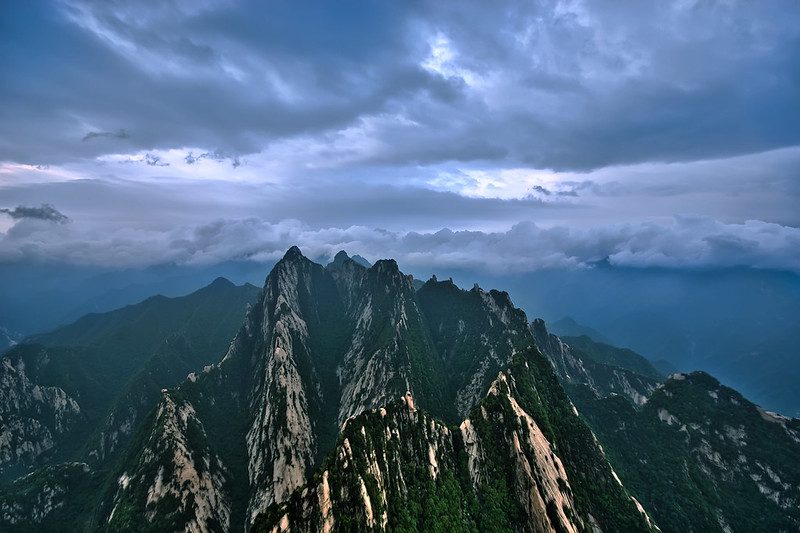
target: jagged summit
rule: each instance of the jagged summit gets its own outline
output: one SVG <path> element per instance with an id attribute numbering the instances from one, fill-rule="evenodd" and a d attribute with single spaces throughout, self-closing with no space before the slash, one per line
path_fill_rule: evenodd
<path id="1" fill-rule="evenodd" d="M 532 321 L 531 326 L 535 333 L 547 334 L 548 332 L 545 322 L 542 318 L 536 318 Z"/>
<path id="2" fill-rule="evenodd" d="M 332 261 L 327 264 L 326 268 L 333 267 L 339 267 L 343 265 L 348 261 L 352 261 L 356 264 L 366 268 L 369 268 L 373 265 L 363 257 L 357 254 L 350 256 L 348 254 L 345 250 L 341 250 L 336 253 Z"/>
<path id="3" fill-rule="evenodd" d="M 620 530 L 619 516 L 646 529 L 642 516 L 616 481 L 587 429 L 555 431 L 565 418 L 581 426 L 544 358 L 536 350 L 523 311 L 514 308 L 506 292 L 462 291 L 451 282 L 429 283 L 414 291 L 413 278 L 402 273 L 395 259 L 384 259 L 365 269 L 340 251 L 327 268 L 303 257 L 298 247 L 291 247 L 268 276 L 260 300 L 250 310 L 244 324 L 221 363 L 207 368 L 164 396 L 156 420 L 141 441 L 144 448 L 133 451 L 117 476 L 124 480 L 109 497 L 105 514 L 111 528 L 125 528 L 128 520 L 145 518 L 170 529 L 239 530 L 270 514 L 312 479 L 313 473 L 343 452 L 349 458 L 338 462 L 340 475 L 330 472 L 329 487 L 360 500 L 368 495 L 367 512 L 337 509 L 336 521 L 344 530 L 376 526 L 382 529 L 400 518 L 399 511 L 411 492 L 389 489 L 388 471 L 380 467 L 359 481 L 346 469 L 379 443 L 350 421 L 341 435 L 343 421 L 369 413 L 379 418 L 400 397 L 426 414 L 403 411 L 425 419 L 427 437 L 419 441 L 406 421 L 398 419 L 380 431 L 397 434 L 388 441 L 417 450 L 424 464 L 398 454 L 392 460 L 413 461 L 400 467 L 410 491 L 423 490 L 425 480 L 415 477 L 417 471 L 454 476 L 472 481 L 459 487 L 481 507 L 487 476 L 501 463 L 518 479 L 505 502 L 513 520 L 542 524 L 588 524 L 592 515 L 605 530 Z M 477 418 L 469 413 L 482 402 L 500 373 L 520 396 L 493 398 Z M 453 434 L 468 415 L 476 430 L 464 430 L 470 443 L 469 459 Z M 558 519 L 547 510 L 566 498 L 560 486 L 580 495 Z M 312 532 L 317 525 L 301 516 L 291 516 L 295 529 Z M 508 440 L 520 416 L 530 421 L 515 440 Z M 468 463 L 479 469 L 464 477 L 457 469 Z M 562 453 L 563 470 L 552 467 L 554 453 Z M 619 517 L 602 508 L 610 501 L 616 501 Z M 172 500 L 183 502 L 178 507 L 151 503 Z M 470 525 L 467 518 L 450 524 L 457 528 Z M 196 484 L 183 484 L 179 480 L 196 475 Z M 551 482 L 541 487 L 538 480 L 546 473 Z M 592 464 L 592 472 L 580 472 L 581 464 Z M 438 452 L 428 439 L 438 435 Z M 508 451 L 495 457 L 496 448 Z"/>
<path id="4" fill-rule="evenodd" d="M 298 246 L 291 246 L 283 256 L 283 260 L 291 260 L 300 258 L 304 258 L 303 254 Z"/>
<path id="5" fill-rule="evenodd" d="M 373 268 L 379 271 L 393 272 L 400 272 L 399 266 L 394 259 L 381 259 L 376 261 L 371 268 Z"/>
<path id="6" fill-rule="evenodd" d="M 350 258 L 346 251 L 342 250 L 340 250 L 334 257 L 333 262 L 328 264 L 331 265 L 340 265 L 344 263 L 346 261 L 350 259 Z"/>
<path id="7" fill-rule="evenodd" d="M 392 260 L 382 260 L 367 269 L 340 251 L 326 267 L 306 258 L 293 246 L 269 273 L 262 291 L 217 279 L 212 285 L 227 289 L 179 299 L 156 299 L 120 311 L 131 318 L 104 320 L 89 316 L 68 338 L 84 339 L 87 328 L 102 340 L 97 351 L 68 353 L 25 344 L 0 364 L 0 415 L 14 424 L 0 424 L 0 460 L 11 446 L 39 456 L 16 459 L 42 462 L 46 468 L 0 489 L 0 529 L 203 531 L 503 530 L 508 531 L 648 531 L 657 529 L 643 509 L 653 510 L 663 531 L 797 530 L 800 477 L 800 422 L 760 409 L 703 372 L 652 377 L 647 361 L 636 353 L 577 336 L 568 343 L 549 332 L 540 318 L 530 324 L 505 291 L 458 288 L 452 280 L 417 283 Z M 116 403 L 108 413 L 84 402 L 98 391 L 86 388 L 126 373 L 106 366 L 126 338 L 157 350 L 120 394 L 113 382 L 104 393 Z M 85 427 L 92 434 L 88 456 L 62 467 L 50 461 L 47 447 L 57 438 L 61 447 Z M 223 338 L 214 332 L 230 303 L 219 296 L 227 291 L 242 306 Z M 216 338 L 213 359 L 197 358 L 207 336 Z M 62 374 L 70 375 L 63 389 L 46 384 Z M 176 305 L 187 325 L 175 334 Z M 124 364 L 152 353 L 127 351 Z M 60 360 L 72 362 L 40 373 L 40 367 Z M 93 417 L 103 424 L 83 427 L 83 417 Z M 75 383 L 84 373 L 91 381 Z"/>

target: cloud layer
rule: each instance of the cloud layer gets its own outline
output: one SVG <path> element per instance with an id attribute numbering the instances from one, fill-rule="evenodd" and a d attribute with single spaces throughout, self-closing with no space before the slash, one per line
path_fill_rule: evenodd
<path id="1" fill-rule="evenodd" d="M 463 268 L 500 273 L 532 271 L 549 268 L 583 268 L 604 260 L 619 266 L 684 268 L 709 268 L 739 266 L 788 270 L 800 273 L 800 229 L 757 221 L 748 221 L 742 224 L 726 224 L 702 217 L 677 217 L 664 223 L 617 224 L 578 230 L 562 226 L 544 228 L 532 223 L 521 223 L 504 232 L 454 231 L 446 229 L 435 232 L 397 232 L 358 226 L 314 229 L 296 220 L 288 220 L 272 223 L 256 218 L 219 220 L 196 226 L 186 226 L 167 231 L 120 229 L 113 231 L 82 229 L 74 225 L 58 225 L 35 219 L 24 219 L 16 224 L 0 242 L 0 262 L 47 261 L 122 267 L 167 263 L 190 264 L 212 264 L 229 260 L 247 260 L 267 263 L 279 259 L 291 245 L 299 245 L 308 257 L 330 258 L 341 248 L 373 260 L 392 257 L 411 271 L 436 271 Z"/>
<path id="2" fill-rule="evenodd" d="M 271 258 L 293 243 L 305 244 L 315 255 L 342 246 L 371 257 L 394 255 L 412 265 L 469 264 L 488 269 L 526 270 L 554 266 L 580 267 L 607 257 L 616 264 L 679 267 L 741 265 L 797 270 L 796 235 L 800 213 L 800 4 L 792 0 L 768 2 L 678 0 L 619 4 L 616 0 L 467 3 L 419 2 L 312 2 L 299 9 L 294 4 L 250 1 L 159 2 L 145 7 L 121 1 L 60 0 L 57 4 L 10 0 L 0 3 L 0 206 L 0 261 L 42 260 L 119 265 Z"/>
<path id="3" fill-rule="evenodd" d="M 800 23 L 798 2 L 651 2 L 622 5 L 613 1 L 567 1 L 476 3 L 314 3 L 303 9 L 276 3 L 211 1 L 201 3 L 163 2 L 146 9 L 123 2 L 64 1 L 57 5 L 25 2 L 4 2 L 1 32 L 4 44 L 0 68 L 10 74 L 0 88 L 0 158 L 33 164 L 56 163 L 113 152 L 191 147 L 241 156 L 260 152 L 274 143 L 296 139 L 323 145 L 365 165 L 407 165 L 484 160 L 562 170 L 587 169 L 646 161 L 685 161 L 767 150 L 800 143 Z"/>

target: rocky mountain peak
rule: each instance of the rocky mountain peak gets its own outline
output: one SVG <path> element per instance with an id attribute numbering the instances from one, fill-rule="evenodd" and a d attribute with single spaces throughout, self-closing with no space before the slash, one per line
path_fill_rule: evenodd
<path id="1" fill-rule="evenodd" d="M 352 260 L 358 264 L 367 268 L 371 267 L 372 265 L 367 259 L 362 256 L 358 254 L 354 254 L 351 258 Z"/>
<path id="2" fill-rule="evenodd" d="M 105 413 L 84 402 L 91 395 L 60 377 L 76 367 L 96 382 L 90 368 L 75 366 L 93 352 L 60 352 L 27 344 L 16 348 L 0 363 L 0 468 L 14 469 L 21 449 L 25 465 L 42 463 L 47 469 L 0 488 L 0 529 L 58 529 L 61 517 L 69 522 L 59 529 L 185 531 L 284 531 L 425 530 L 584 531 L 656 531 L 644 508 L 652 510 L 664 531 L 796 530 L 798 525 L 800 422 L 761 409 L 705 373 L 676 374 L 664 381 L 639 354 L 584 337 L 559 338 L 538 318 L 530 324 L 505 291 L 468 289 L 433 278 L 417 288 L 392 259 L 366 268 L 342 251 L 324 268 L 292 246 L 275 266 L 243 321 L 239 313 L 212 356 L 175 367 L 220 320 L 223 305 L 211 304 L 196 334 L 163 335 L 141 381 L 133 381 L 100 427 L 103 441 L 87 465 L 53 469 L 51 457 L 89 420 Z M 145 301 L 146 310 L 112 323 L 139 324 L 171 299 Z M 145 330 L 132 330 L 127 336 L 144 342 L 172 317 L 158 314 Z M 185 303 L 187 319 L 196 320 L 201 304 L 226 291 L 220 289 Z M 93 364 L 100 364 L 121 347 L 115 328 Z M 222 278 L 211 285 L 241 291 Z M 108 368 L 103 379 L 123 373 L 119 368 Z M 161 393 L 148 405 L 148 390 Z M 69 365 L 49 367 L 68 356 Z M 157 381 L 170 369 L 171 381 Z"/>
<path id="3" fill-rule="evenodd" d="M 387 274 L 392 275 L 400 274 L 400 270 L 397 262 L 393 259 L 382 259 L 375 262 L 371 268 L 378 272 Z"/>
<path id="4" fill-rule="evenodd" d="M 531 324 L 531 328 L 535 336 L 544 337 L 548 335 L 548 331 L 544 320 L 540 318 L 535 318 Z"/>
<path id="5" fill-rule="evenodd" d="M 402 294 L 409 291 L 414 292 L 413 280 L 413 276 L 402 274 L 396 261 L 392 259 L 382 259 L 375 262 L 368 270 L 374 280 L 378 283 L 383 285 L 387 294 L 392 291 L 400 291 Z"/>
<path id="6" fill-rule="evenodd" d="M 295 260 L 304 257 L 299 247 L 295 246 L 291 246 L 283 256 L 283 260 Z"/>

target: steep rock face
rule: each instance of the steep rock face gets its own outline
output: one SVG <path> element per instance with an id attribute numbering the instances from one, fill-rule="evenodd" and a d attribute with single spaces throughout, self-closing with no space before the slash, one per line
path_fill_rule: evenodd
<path id="1" fill-rule="evenodd" d="M 531 346 L 525 314 L 513 306 L 507 293 L 494 290 L 487 292 L 476 285 L 471 291 L 460 290 L 451 280 L 440 282 L 433 278 L 418 290 L 418 298 L 428 320 L 434 344 L 444 363 L 444 372 L 448 377 L 444 381 L 450 385 L 448 403 L 454 406 L 454 412 L 444 413 L 452 422 L 465 417 L 469 411 L 482 397 L 498 372 L 509 365 L 514 355 Z"/>
<path id="2" fill-rule="evenodd" d="M 575 532 L 584 528 L 576 507 L 566 471 L 561 460 L 530 414 L 521 407 L 514 396 L 514 378 L 502 372 L 489 389 L 490 398 L 475 415 L 475 420 L 468 418 L 460 426 L 464 440 L 464 447 L 470 459 L 469 472 L 474 486 L 480 487 L 492 476 L 491 471 L 498 466 L 486 460 L 485 448 L 498 444 L 507 449 L 512 480 L 510 487 L 527 528 L 534 531 L 560 531 Z M 481 431 L 470 431 L 471 427 L 484 425 L 502 427 L 508 419 L 513 421 L 509 439 L 507 434 L 503 442 L 485 442 L 489 439 L 481 438 Z"/>
<path id="3" fill-rule="evenodd" d="M 340 424 L 348 418 L 366 409 L 386 403 L 389 398 L 396 397 L 411 389 L 419 398 L 432 404 L 442 399 L 440 391 L 430 380 L 427 371 L 439 372 L 439 365 L 422 314 L 416 299 L 411 277 L 402 274 L 394 260 L 380 260 L 363 273 L 360 280 L 361 296 L 350 311 L 355 327 L 350 343 L 337 372 L 342 385 L 340 406 L 337 420 Z"/>
<path id="4" fill-rule="evenodd" d="M 544 321 L 537 319 L 530 324 L 536 346 L 550 361 L 562 384 L 569 389 L 575 386 L 587 386 L 595 397 L 602 398 L 615 393 L 627 397 L 636 405 L 642 406 L 661 381 L 655 369 L 642 357 L 630 351 L 595 342 L 585 336 L 571 339 L 581 347 L 580 349 L 547 331 Z"/>
<path id="5" fill-rule="evenodd" d="M 800 422 L 765 411 L 705 373 L 697 372 L 689 374 L 675 374 L 653 393 L 645 406 L 638 410 L 618 397 L 599 399 L 586 403 L 582 411 L 594 428 L 626 486 L 649 508 L 664 531 L 791 531 L 800 528 Z"/>
<path id="6" fill-rule="evenodd" d="M 305 480 L 321 452 L 326 454 L 333 445 L 337 431 L 343 420 L 417 385 L 412 368 L 416 348 L 408 344 L 421 337 L 422 321 L 413 298 L 413 289 L 408 278 L 400 273 L 394 261 L 379 261 L 369 269 L 342 257 L 325 269 L 303 257 L 297 249 L 291 249 L 268 278 L 262 303 L 263 317 L 255 345 L 259 347 L 265 338 L 262 355 L 258 357 L 261 348 L 256 348 L 254 361 L 264 379 L 253 386 L 252 401 L 256 414 L 247 436 L 250 475 L 253 491 L 248 516 L 277 501 L 282 501 Z"/>
<path id="7" fill-rule="evenodd" d="M 451 430 L 415 407 L 413 397 L 407 394 L 384 407 L 370 410 L 346 422 L 337 446 L 320 473 L 314 475 L 308 485 L 297 491 L 286 504 L 273 506 L 257 519 L 254 529 L 258 531 L 282 530 L 317 531 L 349 531 L 379 529 L 400 529 L 416 522 L 415 512 L 422 512 L 421 507 L 411 511 L 409 499 L 424 491 L 429 496 L 442 492 L 441 485 L 456 487 L 457 466 Z M 455 516 L 461 518 L 466 512 L 457 499 L 453 498 L 454 508 L 427 509 L 428 514 L 448 510 Z M 462 524 L 461 519 L 450 523 L 455 526 Z"/>
<path id="8" fill-rule="evenodd" d="M 251 393 L 251 405 L 255 415 L 247 433 L 248 469 L 251 485 L 254 490 L 249 506 L 249 515 L 277 500 L 282 500 L 304 480 L 316 454 L 316 436 L 311 417 L 311 403 L 319 405 L 326 401 L 313 364 L 314 355 L 310 342 L 311 325 L 307 315 L 313 315 L 314 310 L 305 308 L 303 302 L 311 302 L 330 282 L 321 267 L 303 258 L 297 249 L 291 249 L 268 278 L 261 304 L 262 317 L 252 317 L 259 322 L 254 344 L 257 349 L 248 357 L 255 363 L 257 375 Z M 244 355 L 233 351 L 229 356 L 236 357 Z"/>
<path id="9" fill-rule="evenodd" d="M 190 378 L 173 394 L 193 410 L 190 419 L 203 429 L 202 448 L 194 451 L 191 437 L 185 439 L 186 454 L 198 465 L 197 455 L 218 466 L 211 478 L 215 502 L 231 502 L 229 515 L 220 503 L 211 514 L 189 498 L 180 515 L 186 519 L 174 528 L 183 530 L 196 523 L 213 530 L 228 516 L 231 530 L 241 529 L 294 496 L 336 445 L 345 446 L 338 431 L 355 427 L 353 420 L 410 391 L 418 404 L 443 422 L 457 423 L 484 397 L 493 379 L 517 357 L 532 361 L 546 374 L 538 386 L 525 385 L 534 403 L 524 409 L 532 418 L 513 440 L 503 440 L 509 474 L 487 489 L 487 501 L 508 484 L 525 497 L 520 499 L 507 495 L 501 499 L 524 520 L 535 515 L 540 522 L 588 524 L 590 515 L 609 525 L 642 523 L 642 516 L 618 484 L 587 429 L 577 418 L 544 357 L 536 352 L 524 313 L 514 308 L 505 292 L 462 291 L 451 284 L 432 281 L 415 293 L 412 277 L 403 275 L 392 260 L 381 260 L 367 269 L 342 255 L 325 268 L 308 260 L 293 247 L 269 274 L 262 294 L 221 362 Z M 103 513 L 113 521 L 132 512 L 150 513 L 147 496 L 155 484 L 154 464 L 166 465 L 161 486 L 177 487 L 177 462 L 171 445 L 147 446 L 153 456 L 133 453 L 119 475 L 129 486 L 108 499 Z M 416 444 L 398 440 L 398 445 L 412 455 L 402 455 L 405 480 L 420 468 L 437 483 L 451 470 L 455 485 L 457 451 L 461 432 L 425 416 L 430 429 Z M 341 478 L 330 468 L 327 483 L 313 490 L 332 499 L 357 500 L 377 528 L 402 518 L 373 495 L 373 482 L 384 485 L 397 476 L 378 464 L 373 477 Z M 588 456 L 593 471 L 580 475 L 595 480 L 591 484 L 579 479 L 574 500 L 561 490 L 562 469 L 570 476 L 568 461 L 585 462 Z M 145 433 L 153 443 L 177 442 L 177 437 L 159 437 L 165 426 L 154 420 Z M 550 443 L 553 450 L 564 446 L 566 457 L 561 466 L 546 454 Z M 565 428 L 563 434 L 553 431 L 553 423 L 566 415 L 575 427 Z M 618 506 L 618 510 L 604 509 L 598 490 L 604 487 L 613 493 L 601 498 Z M 517 424 L 513 410 L 497 416 Z M 541 454 L 523 452 L 536 443 Z M 538 477 L 546 474 L 551 483 L 541 486 Z M 212 516 L 214 521 L 188 520 L 201 516 Z M 167 492 L 183 504 L 183 494 Z M 356 454 L 354 437 L 346 441 Z M 534 498 L 532 486 L 544 487 Z M 156 508 L 153 524 L 163 511 Z M 550 495 L 555 486 L 560 496 Z M 542 398 L 539 388 L 551 397 Z"/>
<path id="10" fill-rule="evenodd" d="M 4 487 L 0 487 L 0 530 L 6 532 L 30 532 L 75 530 L 88 526 L 90 514 L 93 506 L 92 491 L 101 478 L 86 463 L 70 462 L 42 468 L 33 473 L 18 479 Z M 84 516 L 80 523 L 74 523 L 75 515 Z"/>
<path id="11" fill-rule="evenodd" d="M 27 470 L 37 464 L 57 446 L 59 438 L 68 433 L 82 421 L 81 410 L 77 402 L 59 387 L 42 386 L 30 380 L 29 371 L 36 375 L 37 367 L 46 364 L 50 354 L 42 347 L 20 347 L 7 354 L 0 362 L 0 475 L 10 476 Z"/>
<path id="12" fill-rule="evenodd" d="M 211 452 L 208 446 L 208 438 L 193 406 L 187 401 L 173 398 L 169 393 L 165 393 L 155 413 L 153 430 L 139 451 L 135 469 L 124 471 L 118 480 L 118 486 L 107 522 L 108 530 L 132 530 L 143 520 L 139 510 L 139 503 L 143 497 L 146 501 L 144 518 L 154 530 L 217 531 L 229 529 L 231 502 L 222 489 L 225 479 L 225 468 L 220 459 Z"/>
<path id="13" fill-rule="evenodd" d="M 100 469 L 114 463 L 142 421 L 159 401 L 161 388 L 178 384 L 192 371 L 217 360 L 242 322 L 246 305 L 259 292 L 253 285 L 237 286 L 220 277 L 210 285 L 187 296 L 175 298 L 153 297 L 140 303 L 106 313 L 87 315 L 74 323 L 27 339 L 4 354 L 0 364 L 0 481 L 31 472 L 40 465 L 63 461 L 81 461 Z"/>
<path id="14" fill-rule="evenodd" d="M 254 531 L 330 531 L 411 530 L 576 531 L 590 530 L 596 522 L 590 512 L 591 504 L 581 510 L 575 499 L 587 495 L 581 488 L 577 497 L 562 460 L 533 417 L 516 399 L 517 385 L 511 373 L 500 373 L 492 383 L 487 396 L 459 426 L 450 428 L 416 408 L 410 393 L 383 408 L 372 410 L 347 421 L 337 446 L 319 472 L 284 504 L 272 506 L 255 520 Z M 619 516 L 602 516 L 608 530 L 647 530 L 653 527 L 648 518 L 625 493 L 621 486 L 612 480 L 612 490 L 604 494 L 618 506 Z M 524 374 L 530 369 L 523 366 L 517 370 Z M 600 455 L 599 449 L 588 452 Z"/>
<path id="15" fill-rule="evenodd" d="M 180 389 L 197 409 L 198 417 L 211 433 L 222 433 L 222 417 L 234 418 L 233 425 L 244 433 L 223 446 L 212 441 L 213 452 L 234 470 L 246 470 L 248 481 L 244 487 L 247 511 L 234 510 L 233 527 L 239 527 L 275 501 L 282 501 L 306 480 L 316 462 L 333 447 L 342 421 L 408 389 L 420 391 L 421 397 L 434 388 L 420 381 L 421 372 L 414 372 L 420 356 L 432 359 L 435 352 L 426 345 L 423 319 L 418 312 L 410 279 L 400 273 L 394 261 L 379 261 L 369 269 L 343 257 L 326 269 L 306 259 L 293 247 L 274 268 L 257 303 L 249 311 L 243 326 L 221 363 L 194 377 Z M 231 482 L 223 481 L 223 492 L 242 490 L 241 478 L 234 489 Z M 221 410 L 228 405 L 236 406 L 234 414 Z M 146 502 L 138 501 L 139 508 L 146 508 Z"/>

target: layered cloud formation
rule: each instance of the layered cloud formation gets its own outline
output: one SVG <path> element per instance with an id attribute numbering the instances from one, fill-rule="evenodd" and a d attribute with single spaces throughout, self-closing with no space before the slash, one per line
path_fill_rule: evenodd
<path id="1" fill-rule="evenodd" d="M 341 248 L 374 260 L 391 256 L 413 271 L 463 268 L 496 273 L 517 273 L 549 268 L 585 268 L 606 260 L 615 266 L 695 268 L 745 266 L 790 270 L 800 273 L 800 229 L 750 220 L 742 224 L 726 224 L 704 217 L 678 217 L 662 223 L 619 224 L 580 229 L 562 227 L 543 228 L 531 222 L 515 224 L 509 231 L 496 232 L 439 230 L 435 232 L 396 232 L 361 226 L 313 228 L 294 219 L 271 223 L 256 218 L 216 220 L 199 226 L 177 228 L 170 231 L 120 229 L 113 231 L 82 229 L 69 225 L 53 226 L 39 220 L 26 220 L 15 225 L 0 243 L 0 261 L 49 261 L 117 267 L 138 266 L 166 263 L 193 264 L 212 264 L 228 260 L 247 260 L 267 263 L 279 259 L 290 246 L 298 244 L 309 257 L 330 258 Z"/>
<path id="2" fill-rule="evenodd" d="M 298 140 L 323 145 L 363 164 L 406 164 L 480 160 L 521 162 L 537 168 L 582 169 L 646 161 L 682 161 L 767 150 L 800 143 L 800 126 L 785 113 L 800 106 L 798 79 L 800 33 L 797 2 L 644 2 L 634 3 L 565 1 L 477 3 L 315 3 L 305 7 L 258 2 L 161 2 L 145 7 L 125 2 L 86 2 L 70 0 L 57 4 L 3 2 L 3 70 L 9 74 L 0 91 L 4 103 L 0 128 L 3 157 L 26 163 L 61 163 L 69 159 L 161 148 L 201 147 L 241 156 L 258 153 L 270 145 Z"/>
<path id="3" fill-rule="evenodd" d="M 621 3 L 610 1 L 347 3 L 318 2 L 307 4 L 217 1 L 140 4 L 72 0 L 44 3 L 11 0 L 0 4 L 0 261 L 46 260 L 123 266 L 170 261 L 184 262 L 273 257 L 290 244 L 301 244 L 317 255 L 343 246 L 371 257 L 394 255 L 412 264 L 446 265 L 467 262 L 481 268 L 523 270 L 552 266 L 580 266 L 606 258 L 617 264 L 679 267 L 740 265 L 797 270 L 797 229 L 800 217 L 800 4 L 793 2 L 691 1 Z"/>

